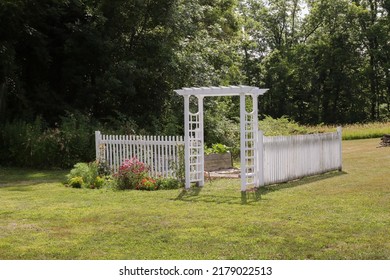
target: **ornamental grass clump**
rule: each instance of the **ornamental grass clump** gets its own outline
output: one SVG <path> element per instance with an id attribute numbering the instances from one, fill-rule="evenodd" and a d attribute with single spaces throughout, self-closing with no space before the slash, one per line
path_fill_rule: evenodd
<path id="1" fill-rule="evenodd" d="M 118 172 L 114 176 L 116 180 L 117 184 L 116 185 L 118 190 L 133 189 L 149 189 L 147 190 L 155 189 L 155 181 L 148 177 L 148 168 L 146 164 L 140 161 L 137 157 L 133 157 L 133 158 L 125 160 L 121 165 Z"/>

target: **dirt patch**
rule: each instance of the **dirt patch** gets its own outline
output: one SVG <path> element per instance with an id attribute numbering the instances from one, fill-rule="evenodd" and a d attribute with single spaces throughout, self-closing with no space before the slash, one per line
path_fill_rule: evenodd
<path id="1" fill-rule="evenodd" d="M 233 179 L 240 178 L 240 170 L 235 168 L 232 168 L 228 169 L 223 169 L 215 171 L 207 172 L 206 170 L 205 175 L 205 177 L 208 179 L 226 178 L 231 178 Z"/>

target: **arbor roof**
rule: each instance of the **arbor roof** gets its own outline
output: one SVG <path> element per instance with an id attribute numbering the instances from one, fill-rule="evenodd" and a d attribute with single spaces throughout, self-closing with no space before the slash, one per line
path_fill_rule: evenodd
<path id="1" fill-rule="evenodd" d="M 231 86 L 209 87 L 198 87 L 184 88 L 174 91 L 178 94 L 182 96 L 190 95 L 207 97 L 208 96 L 236 96 L 241 94 L 250 95 L 262 95 L 269 90 L 267 89 L 261 89 L 257 87 L 247 86 L 242 85 L 238 86 Z"/>

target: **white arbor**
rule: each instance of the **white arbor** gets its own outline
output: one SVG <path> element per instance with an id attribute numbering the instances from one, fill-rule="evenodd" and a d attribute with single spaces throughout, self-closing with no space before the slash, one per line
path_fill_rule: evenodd
<path id="1" fill-rule="evenodd" d="M 269 89 L 260 89 L 256 87 L 244 86 L 230 86 L 228 87 L 219 87 L 183 88 L 179 90 L 175 90 L 176 93 L 184 97 L 184 108 L 185 134 L 184 138 L 185 144 L 185 169 L 186 189 L 190 188 L 190 183 L 196 183 L 200 186 L 204 186 L 204 140 L 203 111 L 203 101 L 204 97 L 230 96 L 240 96 L 240 146 L 241 152 L 240 156 L 241 162 L 241 191 L 246 191 L 248 186 L 252 186 L 257 187 L 262 183 L 259 171 L 260 165 L 258 153 L 258 96 L 263 94 Z M 190 112 L 190 99 L 191 95 L 197 97 L 198 103 L 198 112 L 194 113 Z M 246 106 L 246 96 L 252 97 L 252 111 L 247 113 Z"/>

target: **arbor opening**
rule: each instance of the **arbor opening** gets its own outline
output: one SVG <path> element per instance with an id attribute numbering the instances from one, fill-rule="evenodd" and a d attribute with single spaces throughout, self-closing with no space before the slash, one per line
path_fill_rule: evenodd
<path id="1" fill-rule="evenodd" d="M 240 143 L 241 185 L 241 191 L 246 191 L 247 187 L 251 186 L 258 187 L 263 179 L 259 175 L 259 169 L 260 165 L 259 160 L 257 143 L 259 130 L 258 129 L 258 96 L 263 94 L 269 90 L 256 87 L 246 86 L 229 86 L 227 87 L 198 87 L 184 88 L 174 91 L 178 94 L 184 97 L 184 117 L 185 133 L 184 137 L 185 145 L 185 185 L 186 189 L 190 188 L 191 183 L 196 183 L 200 186 L 204 186 L 204 120 L 203 101 L 205 97 L 232 96 L 240 96 Z M 196 96 L 198 103 L 198 111 L 194 113 L 190 111 L 190 96 Z M 252 111 L 247 112 L 246 105 L 246 96 L 252 97 Z"/>

